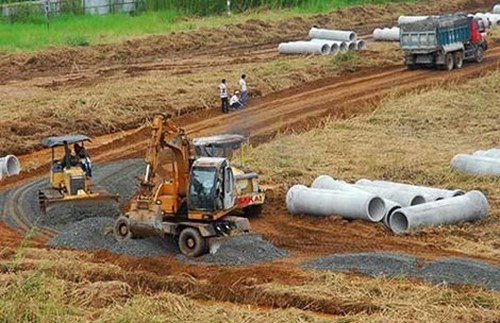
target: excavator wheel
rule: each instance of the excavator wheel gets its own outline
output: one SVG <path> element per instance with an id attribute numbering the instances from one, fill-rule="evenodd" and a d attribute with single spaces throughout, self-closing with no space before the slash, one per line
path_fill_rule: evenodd
<path id="1" fill-rule="evenodd" d="M 179 236 L 178 241 L 178 245 L 181 252 L 185 255 L 189 257 L 197 257 L 207 252 L 208 248 L 207 247 L 207 243 L 206 239 L 202 237 L 198 229 L 187 227 L 182 230 Z"/>
<path id="2" fill-rule="evenodd" d="M 259 216 L 262 212 L 263 205 L 252 205 L 243 209 L 243 210 L 245 217 L 252 217 Z"/>
<path id="3" fill-rule="evenodd" d="M 114 227 L 114 235 L 116 239 L 120 241 L 132 238 L 132 233 L 130 229 L 130 222 L 128 218 L 122 216 L 116 220 Z"/>

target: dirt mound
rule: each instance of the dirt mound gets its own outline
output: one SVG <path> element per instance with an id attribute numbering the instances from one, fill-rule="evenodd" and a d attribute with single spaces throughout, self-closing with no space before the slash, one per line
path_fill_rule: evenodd
<path id="1" fill-rule="evenodd" d="M 248 265 L 262 262 L 287 256 L 287 252 L 274 246 L 259 235 L 255 234 L 249 234 L 228 238 L 221 241 L 219 246 L 210 251 L 212 252 L 195 259 L 185 257 L 184 255 L 178 255 L 177 259 L 182 262 L 186 262 L 192 264 L 215 265 L 224 266 L 231 266 Z"/>

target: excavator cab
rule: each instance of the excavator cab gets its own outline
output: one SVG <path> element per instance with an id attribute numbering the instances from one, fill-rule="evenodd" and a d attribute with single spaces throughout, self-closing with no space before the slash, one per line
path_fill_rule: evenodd
<path id="1" fill-rule="evenodd" d="M 232 163 L 231 168 L 233 172 L 236 184 L 236 201 L 238 208 L 244 212 L 246 216 L 259 215 L 265 200 L 265 192 L 260 186 L 258 180 L 258 174 L 250 170 L 246 169 L 244 159 L 246 147 L 248 140 L 246 137 L 236 134 L 225 134 L 208 137 L 202 137 L 193 139 L 193 144 L 195 149 L 196 157 L 213 157 L 225 158 L 231 162 L 235 154 L 239 153 L 239 160 Z"/>
<path id="2" fill-rule="evenodd" d="M 90 138 L 84 135 L 67 135 L 69 136 L 49 137 L 42 140 L 43 146 L 52 149 L 50 172 L 50 187 L 39 191 L 38 196 L 40 208 L 45 215 L 49 206 L 62 202 L 73 202 L 89 200 L 110 200 L 118 201 L 118 195 L 112 195 L 99 188 L 91 186 L 90 169 L 90 161 L 82 162 L 79 157 L 71 153 L 71 145 L 78 144 L 84 148 L 84 142 L 91 142 Z M 61 158 L 56 158 L 56 151 L 59 147 L 63 147 L 63 153 Z"/>

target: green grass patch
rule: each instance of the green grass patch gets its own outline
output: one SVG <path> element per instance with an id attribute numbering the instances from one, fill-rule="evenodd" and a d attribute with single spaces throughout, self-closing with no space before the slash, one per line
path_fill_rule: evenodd
<path id="1" fill-rule="evenodd" d="M 22 22 L 0 22 L 0 51 L 26 50 L 31 51 L 54 46 L 84 46 L 119 42 L 132 37 L 173 32 L 195 30 L 202 27 L 209 28 L 216 27 L 226 24 L 240 23 L 249 19 L 261 19 L 269 21 L 276 21 L 299 15 L 309 15 L 321 12 L 326 12 L 338 8 L 367 3 L 371 4 L 405 2 L 413 2 L 398 0 L 313 0 L 233 1 L 234 7 L 234 12 L 244 12 L 231 15 L 219 14 L 225 10 L 210 7 L 202 8 L 193 4 L 208 3 L 207 1 L 177 1 L 177 7 L 168 5 L 169 1 L 147 0 L 145 4 L 146 12 L 133 16 L 126 14 L 112 14 L 105 16 L 96 16 L 65 14 L 53 17 L 48 25 L 44 16 L 30 14 L 25 16 Z M 257 7 L 267 7 L 276 10 L 262 11 L 248 10 Z"/>

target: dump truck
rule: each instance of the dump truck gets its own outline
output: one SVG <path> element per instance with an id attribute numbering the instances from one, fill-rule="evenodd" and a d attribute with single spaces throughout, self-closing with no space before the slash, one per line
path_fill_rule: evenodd
<path id="1" fill-rule="evenodd" d="M 464 62 L 474 62 L 481 63 L 484 59 L 484 52 L 488 49 L 488 45 L 483 33 L 485 29 L 484 23 L 479 19 L 475 19 L 464 14 L 454 14 L 452 15 L 433 16 L 425 19 L 410 23 L 401 24 L 400 29 L 400 46 L 405 54 L 405 62 L 408 69 L 415 69 L 419 67 L 434 67 L 449 71 L 455 68 L 462 68 Z"/>

